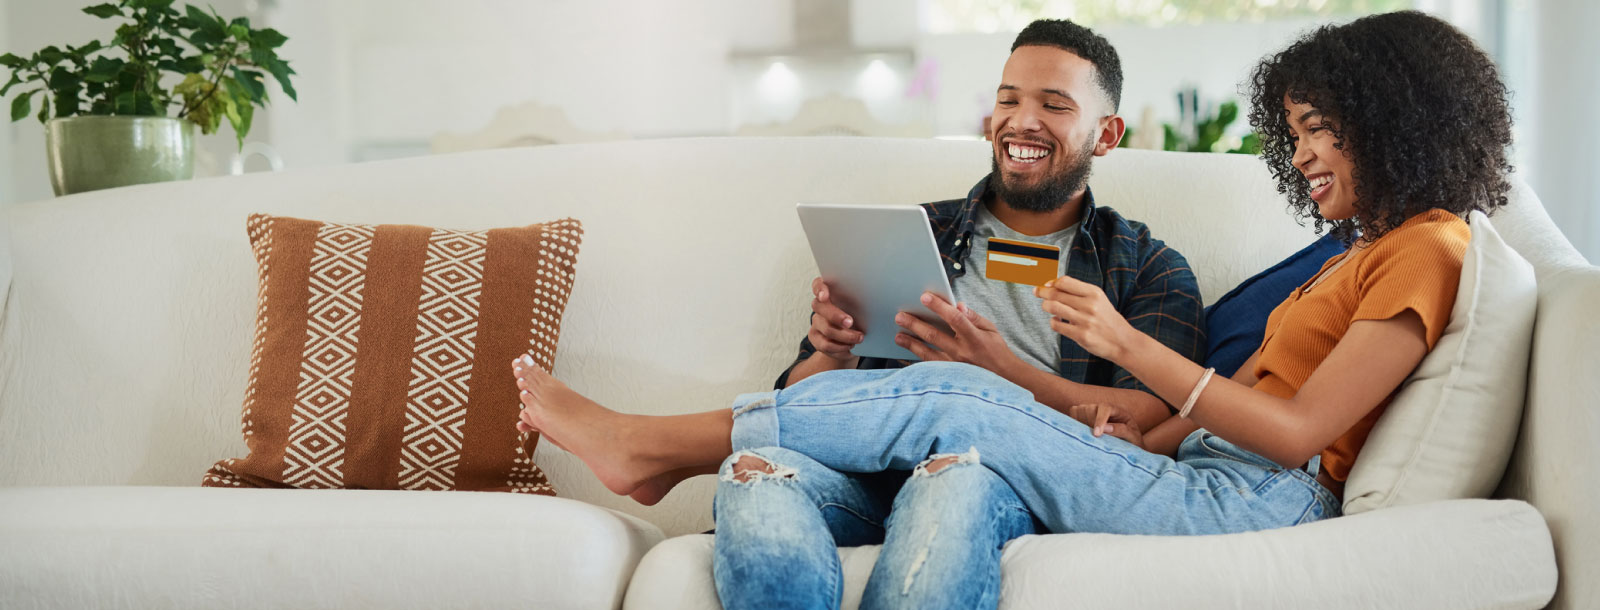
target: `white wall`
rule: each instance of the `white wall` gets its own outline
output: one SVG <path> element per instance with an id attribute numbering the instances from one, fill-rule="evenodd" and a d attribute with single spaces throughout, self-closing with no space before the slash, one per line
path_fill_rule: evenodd
<path id="1" fill-rule="evenodd" d="M 1121 114 L 1136 128 L 1146 107 L 1152 110 L 1157 121 L 1177 122 L 1178 114 L 1175 92 L 1182 86 L 1196 86 L 1203 100 L 1214 106 L 1228 100 L 1243 101 L 1237 89 L 1256 60 L 1268 51 L 1284 46 L 1302 31 L 1318 23 L 1312 20 L 1286 20 L 1264 23 L 1216 23 L 1200 25 L 1178 25 L 1156 28 L 1112 25 L 1094 28 L 1115 46 L 1122 63 L 1124 78 Z M 939 63 L 941 88 L 936 109 L 936 124 L 940 134 L 977 134 L 980 118 L 992 111 L 995 90 L 1016 33 L 928 35 L 917 41 L 918 57 Z M 1247 130 L 1242 116 L 1233 128 L 1240 133 Z"/>
<path id="2" fill-rule="evenodd" d="M 97 18 L 82 13 L 76 3 L 57 0 L 9 0 L 6 6 L 6 51 L 25 57 L 48 45 L 81 44 L 93 38 L 110 39 L 111 34 Z M 7 123 L 8 139 L 11 143 L 12 157 L 8 166 L 10 189 L 8 201 L 25 201 L 50 197 L 52 193 L 48 180 L 43 129 L 36 119 L 30 117 L 15 123 Z M 20 87 L 6 100 L 5 109 L 9 120 L 9 102 Z M 38 99 L 33 103 L 37 110 Z"/>
<path id="3" fill-rule="evenodd" d="M 293 108 L 275 109 L 278 121 L 273 141 L 291 165 L 317 165 L 382 154 L 387 146 L 403 152 L 426 148 L 427 139 L 442 131 L 466 132 L 483 128 L 498 108 L 528 101 L 560 106 L 576 126 L 593 131 L 624 131 L 639 137 L 727 133 L 729 102 L 726 57 L 739 44 L 786 38 L 791 27 L 786 2 L 741 3 L 725 0 L 664 3 L 611 0 L 568 2 L 373 0 L 281 0 L 272 22 L 292 38 L 282 51 L 300 70 L 301 102 Z"/>
<path id="4" fill-rule="evenodd" d="M 0 128 L 0 205 L 14 201 L 13 152 L 13 131 L 9 119 L 9 111 L 0 116 L 4 126 Z M 9 0 L 0 0 L 0 53 L 9 52 L 13 48 L 10 43 L 9 26 Z M 8 104 L 0 103 L 0 109 L 9 110 Z M 0 78 L 7 78 L 7 75 Z"/>
<path id="5" fill-rule="evenodd" d="M 635 137 L 727 134 L 743 124 L 787 119 L 805 98 L 836 92 L 859 95 L 860 65 L 804 67 L 805 58 L 793 61 L 804 74 L 796 99 L 778 105 L 764 100 L 757 82 L 772 61 L 762 54 L 793 47 L 794 0 L 566 1 L 544 0 L 207 0 L 228 15 L 259 5 L 272 9 L 262 19 L 291 37 L 282 52 L 297 68 L 298 104 L 276 93 L 269 110 L 257 113 L 254 140 L 269 141 L 293 168 L 424 153 L 433 134 L 481 129 L 499 107 L 534 101 L 561 107 L 578 127 L 596 131 L 624 131 Z M 1497 16 L 1497 0 L 1419 0 L 1420 5 L 1463 26 L 1490 50 L 1500 48 L 1518 119 L 1516 159 L 1570 239 L 1593 260 L 1600 260 L 1600 149 L 1600 123 L 1592 101 L 1600 98 L 1600 43 L 1588 33 L 1600 26 L 1600 2 L 1589 0 L 1503 0 L 1511 9 Z M 991 111 L 994 91 L 1014 33 L 925 35 L 917 28 L 919 0 L 857 0 L 851 4 L 851 39 L 856 46 L 900 50 L 885 59 L 896 74 L 888 92 L 867 103 L 882 121 L 932 123 L 936 135 L 977 135 L 980 118 Z M 1195 85 L 1207 103 L 1239 98 L 1237 87 L 1254 61 L 1314 24 L 1310 19 L 1256 24 L 1213 23 L 1152 28 L 1110 25 L 1096 28 L 1116 45 L 1124 63 L 1123 115 L 1137 127 L 1147 107 L 1156 122 L 1176 120 L 1175 89 Z M 105 23 L 78 11 L 83 2 L 60 0 L 0 0 L 0 50 L 29 53 L 43 46 L 110 36 Z M 49 197 L 41 127 L 31 119 L 0 129 L 0 203 Z M 219 172 L 233 151 L 232 134 L 204 138 L 199 151 Z M 923 96 L 904 95 L 918 68 L 929 64 L 938 70 Z"/>
<path id="6" fill-rule="evenodd" d="M 1600 262 L 1600 100 L 1600 41 L 1594 34 L 1600 27 L 1600 3 L 1593 0 L 1547 0 L 1534 4 L 1536 68 L 1531 75 L 1531 90 L 1514 98 L 1529 107 L 1520 115 L 1527 124 L 1523 129 L 1527 177 L 1557 225 L 1591 262 Z"/>

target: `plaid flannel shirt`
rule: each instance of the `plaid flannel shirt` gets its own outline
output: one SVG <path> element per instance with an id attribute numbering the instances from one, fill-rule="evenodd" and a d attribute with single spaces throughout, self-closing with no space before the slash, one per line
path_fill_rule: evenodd
<path id="1" fill-rule="evenodd" d="M 1096 207 L 1092 191 L 1085 190 L 1083 218 L 1068 255 L 1067 275 L 1101 287 L 1112 305 L 1136 328 L 1195 362 L 1202 362 L 1207 352 L 1202 302 L 1195 277 L 1184 256 L 1153 237 L 1143 223 L 1127 220 L 1110 207 Z M 948 276 L 952 281 L 966 272 L 977 208 L 989 197 L 987 176 L 972 189 L 966 198 L 924 204 Z M 1057 370 L 1059 377 L 1085 384 L 1150 391 L 1126 370 L 1093 355 L 1069 339 L 1061 337 Z M 915 362 L 905 360 L 861 357 L 858 369 L 902 368 Z M 816 352 L 808 338 L 802 340 L 796 361 L 778 377 L 775 386 L 781 390 L 794 366 Z M 1054 332 L 1046 327 L 1039 332 Z"/>

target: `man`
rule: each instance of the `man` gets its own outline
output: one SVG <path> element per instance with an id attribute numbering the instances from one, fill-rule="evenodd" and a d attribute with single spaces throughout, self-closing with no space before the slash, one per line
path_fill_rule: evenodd
<path id="1" fill-rule="evenodd" d="M 896 319 L 902 330 L 895 340 L 923 360 L 953 360 L 980 366 L 1033 393 L 1038 402 L 1064 412 L 1076 404 L 1115 403 L 1128 409 L 1144 430 L 1170 417 L 1171 409 L 1126 372 L 1055 333 L 1031 285 L 1002 281 L 990 264 L 1006 265 L 1002 250 L 1023 246 L 1028 253 L 1058 249 L 1061 273 L 1102 287 L 1114 307 L 1139 329 L 1198 362 L 1206 352 L 1199 290 L 1183 256 L 1152 237 L 1144 226 L 1097 205 L 1087 185 L 1092 159 L 1116 148 L 1125 130 L 1117 113 L 1122 77 L 1118 55 L 1105 39 L 1069 21 L 1040 20 L 1019 33 L 1003 71 L 989 133 L 994 169 L 963 199 L 925 204 L 958 305 L 927 294 L 923 301 L 947 319 L 957 321 L 949 334 L 904 313 Z M 843 590 L 836 547 L 883 543 L 861 607 L 994 607 L 999 597 L 999 550 L 1009 539 L 1037 531 L 1036 523 L 1011 489 L 983 466 L 977 454 L 934 456 L 912 473 L 847 474 L 833 471 L 798 453 L 774 447 L 744 453 L 718 486 L 715 571 L 718 592 L 725 607 L 838 607 Z M 904 367 L 910 362 L 853 356 L 849 350 L 863 338 L 820 279 L 814 281 L 813 322 L 795 363 L 776 380 L 779 390 L 829 370 Z"/>

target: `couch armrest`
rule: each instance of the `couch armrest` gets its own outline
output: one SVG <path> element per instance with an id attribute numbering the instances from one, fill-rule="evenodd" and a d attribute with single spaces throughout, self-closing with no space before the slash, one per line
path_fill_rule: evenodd
<path id="1" fill-rule="evenodd" d="M 1518 441 L 1497 495 L 1525 500 L 1539 509 L 1551 529 L 1561 578 L 1552 608 L 1590 608 L 1600 603 L 1600 580 L 1584 576 L 1600 573 L 1600 523 L 1594 519 L 1595 507 L 1600 505 L 1600 460 L 1595 449 L 1600 442 L 1600 361 L 1600 318 L 1595 309 L 1600 303 L 1600 268 L 1574 265 L 1542 277 L 1531 355 L 1527 398 Z"/>

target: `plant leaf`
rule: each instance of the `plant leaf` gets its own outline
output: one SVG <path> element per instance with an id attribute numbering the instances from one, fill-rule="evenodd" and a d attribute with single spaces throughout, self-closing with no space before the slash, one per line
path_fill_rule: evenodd
<path id="1" fill-rule="evenodd" d="M 69 89 L 75 89 L 80 86 L 82 81 L 77 72 L 64 66 L 56 66 L 50 73 L 48 84 L 49 88 L 58 92 Z"/>
<path id="2" fill-rule="evenodd" d="M 197 30 L 190 36 L 189 41 L 198 48 L 203 49 L 212 49 L 222 44 L 224 40 L 222 35 L 206 30 Z"/>
<path id="3" fill-rule="evenodd" d="M 48 46 L 41 50 L 36 57 L 41 61 L 49 65 L 53 66 L 60 63 L 65 58 L 65 54 L 57 47 L 53 46 Z"/>
<path id="4" fill-rule="evenodd" d="M 76 87 L 70 90 L 58 90 L 55 102 L 55 116 L 60 117 L 68 117 L 77 115 L 80 110 L 80 104 L 79 91 Z"/>
<path id="5" fill-rule="evenodd" d="M 152 95 L 141 91 L 135 93 L 134 110 L 134 114 L 138 116 L 160 116 L 164 113 L 158 113 L 156 108 L 155 99 Z"/>
<path id="6" fill-rule="evenodd" d="M 0 55 L 0 66 L 15 68 L 21 67 L 28 64 L 28 60 L 11 53 L 5 53 L 4 55 Z"/>
<path id="7" fill-rule="evenodd" d="M 1238 117 L 1238 106 L 1234 101 L 1223 102 L 1219 109 L 1219 113 L 1216 120 L 1219 125 L 1219 129 L 1224 128 L 1233 122 Z"/>
<path id="8" fill-rule="evenodd" d="M 265 68 L 273 62 L 278 61 L 276 53 L 270 49 L 252 45 L 249 52 L 250 63 L 258 67 Z"/>
<path id="9" fill-rule="evenodd" d="M 236 114 L 230 114 L 229 118 L 235 131 L 239 148 L 242 149 L 242 145 L 251 128 L 253 117 L 254 107 L 250 92 L 245 90 L 244 86 L 232 78 L 224 78 L 223 81 L 232 95 L 236 110 Z"/>
<path id="10" fill-rule="evenodd" d="M 290 81 L 290 75 L 296 74 L 286 61 L 279 60 L 275 60 L 265 66 L 272 74 L 283 90 L 292 100 L 297 101 L 297 94 Z"/>
<path id="11" fill-rule="evenodd" d="M 2 87 L 0 87 L 0 96 L 4 96 L 13 87 L 24 82 L 19 73 L 13 73 L 10 80 Z"/>
<path id="12" fill-rule="evenodd" d="M 199 24 L 209 22 L 211 18 L 204 11 L 193 5 L 185 5 L 185 16 L 194 23 L 191 27 L 199 28 Z"/>
<path id="13" fill-rule="evenodd" d="M 283 45 L 289 38 L 271 27 L 254 32 L 251 38 L 252 46 L 270 49 L 275 49 Z"/>
<path id="14" fill-rule="evenodd" d="M 69 53 L 74 59 L 80 62 L 87 60 L 87 56 L 104 48 L 99 40 L 91 40 L 90 42 L 78 47 L 68 47 Z"/>
<path id="15" fill-rule="evenodd" d="M 136 107 L 136 93 L 133 91 L 126 91 L 117 95 L 114 100 L 114 114 L 125 115 L 133 115 Z"/>
<path id="16" fill-rule="evenodd" d="M 197 97 L 201 94 L 201 89 L 209 84 L 206 80 L 200 73 L 189 73 L 184 80 L 174 87 L 173 91 L 174 95 L 178 95 L 186 98 Z"/>
<path id="17" fill-rule="evenodd" d="M 107 3 L 88 7 L 82 9 L 83 12 L 100 18 L 105 19 L 116 16 L 122 16 L 121 8 L 116 5 Z"/>
<path id="18" fill-rule="evenodd" d="M 263 74 L 253 71 L 247 71 L 236 67 L 232 70 L 235 77 L 224 80 L 232 81 L 246 93 L 249 100 L 255 103 L 261 103 L 265 97 L 267 92 Z"/>
<path id="19" fill-rule="evenodd" d="M 231 100 L 224 100 L 228 96 L 213 95 L 200 104 L 205 109 L 204 116 L 205 122 L 201 124 L 202 133 L 208 135 L 215 133 L 227 111 L 226 106 Z"/>
<path id="20" fill-rule="evenodd" d="M 205 68 L 205 64 L 197 57 L 189 56 L 179 60 L 180 72 L 184 73 L 197 72 L 202 72 Z"/>
<path id="21" fill-rule="evenodd" d="M 149 43 L 161 51 L 162 54 L 172 57 L 181 57 L 183 53 L 176 41 L 170 38 L 162 37 L 154 37 L 149 40 Z"/>
<path id="22" fill-rule="evenodd" d="M 36 89 L 22 94 L 13 100 L 11 111 L 11 120 L 15 122 L 27 117 L 31 112 L 31 102 L 32 96 L 40 91 Z"/>

